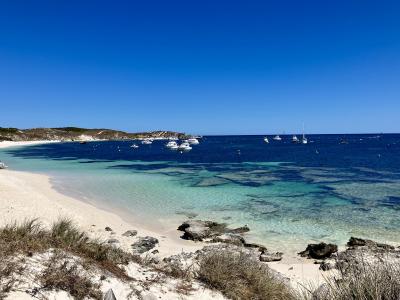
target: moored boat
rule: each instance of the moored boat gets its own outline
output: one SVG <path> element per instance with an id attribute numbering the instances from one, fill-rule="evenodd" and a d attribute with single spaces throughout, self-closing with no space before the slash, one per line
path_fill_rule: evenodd
<path id="1" fill-rule="evenodd" d="M 191 137 L 193 138 L 189 138 L 187 141 L 188 143 L 192 145 L 196 145 L 200 143 L 199 142 L 198 139 Z"/>
<path id="2" fill-rule="evenodd" d="M 179 145 L 178 150 L 184 151 L 188 151 L 192 149 L 192 148 L 188 142 L 186 141 L 183 142 L 183 143 Z"/>
<path id="3" fill-rule="evenodd" d="M 149 145 L 147 144 L 152 144 L 153 140 L 148 138 L 141 141 L 143 142 L 140 143 L 144 144 Z"/>

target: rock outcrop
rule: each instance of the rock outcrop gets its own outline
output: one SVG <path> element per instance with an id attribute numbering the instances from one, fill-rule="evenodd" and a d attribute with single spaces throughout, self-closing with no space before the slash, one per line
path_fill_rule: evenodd
<path id="1" fill-rule="evenodd" d="M 127 237 L 132 237 L 136 236 L 138 232 L 136 231 L 138 230 L 130 230 L 126 231 L 126 232 L 122 234 L 122 236 Z"/>
<path id="2" fill-rule="evenodd" d="M 157 238 L 147 236 L 145 237 L 140 237 L 139 240 L 131 245 L 133 252 L 136 253 L 141 254 L 150 250 L 154 248 L 159 242 Z"/>
<path id="3" fill-rule="evenodd" d="M 299 253 L 298 254 L 303 257 L 306 257 L 316 259 L 323 259 L 331 257 L 332 254 L 338 251 L 338 249 L 337 245 L 333 244 L 328 244 L 321 242 L 323 243 L 315 244 L 309 244 L 305 250 Z"/>
<path id="4" fill-rule="evenodd" d="M 208 239 L 219 238 L 221 242 L 224 238 L 227 241 L 232 241 L 235 243 L 240 242 L 240 236 L 235 236 L 235 234 L 239 234 L 247 232 L 250 230 L 247 226 L 245 226 L 233 229 L 228 228 L 225 223 L 219 223 L 211 221 L 195 220 L 187 220 L 178 227 L 178 230 L 185 232 L 182 237 L 184 239 L 196 241 L 203 241 Z"/>
<path id="5" fill-rule="evenodd" d="M 228 227 L 225 223 L 219 223 L 211 221 L 195 220 L 188 220 L 179 226 L 177 230 L 184 231 L 182 238 L 195 241 L 202 241 L 210 243 L 220 243 L 225 245 L 218 246 L 218 250 L 235 251 L 242 252 L 253 255 L 258 260 L 264 262 L 280 261 L 282 259 L 283 253 L 279 252 L 269 252 L 265 246 L 254 243 L 247 243 L 245 239 L 242 235 L 250 230 L 247 225 L 232 229 Z M 211 248 L 205 248 L 206 250 Z"/>

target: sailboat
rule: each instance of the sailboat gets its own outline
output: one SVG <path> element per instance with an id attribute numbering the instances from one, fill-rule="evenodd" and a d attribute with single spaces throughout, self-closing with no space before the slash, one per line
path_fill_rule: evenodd
<path id="1" fill-rule="evenodd" d="M 264 137 L 264 141 L 265 143 L 269 143 L 269 141 L 268 137 Z"/>
<path id="2" fill-rule="evenodd" d="M 283 139 L 278 135 L 277 135 L 272 139 L 276 141 L 280 141 Z"/>
<path id="3" fill-rule="evenodd" d="M 292 143 L 298 143 L 299 141 L 298 137 L 295 135 L 293 135 L 292 139 Z"/>
<path id="4" fill-rule="evenodd" d="M 305 137 L 304 128 L 304 122 L 303 124 L 303 132 L 301 142 L 303 144 L 307 144 L 308 142 L 307 138 Z"/>

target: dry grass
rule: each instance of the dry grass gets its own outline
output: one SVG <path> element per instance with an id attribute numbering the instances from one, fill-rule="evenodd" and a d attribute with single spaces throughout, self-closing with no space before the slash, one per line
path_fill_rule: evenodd
<path id="1" fill-rule="evenodd" d="M 30 256 L 34 253 L 38 253 L 46 251 L 51 248 L 63 250 L 85 259 L 88 264 L 95 264 L 102 270 L 110 272 L 120 279 L 129 279 L 125 272 L 119 265 L 126 264 L 130 261 L 137 261 L 138 258 L 119 249 L 115 248 L 97 240 L 90 239 L 85 233 L 80 231 L 70 220 L 62 219 L 55 223 L 50 230 L 46 230 L 37 220 L 30 220 L 26 221 L 21 224 L 14 223 L 6 226 L 0 229 L 0 257 L 14 256 L 18 254 L 26 255 Z"/>
<path id="2" fill-rule="evenodd" d="M 102 293 L 99 288 L 100 288 L 99 284 L 94 284 L 87 275 L 83 275 L 84 273 L 81 269 L 82 267 L 75 261 L 70 261 L 65 254 L 59 252 L 52 256 L 52 257 L 46 265 L 44 271 L 39 274 L 36 279 L 40 284 L 42 290 L 62 290 L 68 292 L 75 299 L 83 299 L 87 298 L 101 300 L 102 298 Z"/>
<path id="3" fill-rule="evenodd" d="M 25 268 L 17 261 L 12 258 L 8 257 L 0 257 L 0 299 L 6 299 L 7 293 L 11 291 L 13 287 L 17 285 L 19 281 L 18 277 L 23 273 Z"/>
<path id="4" fill-rule="evenodd" d="M 400 300 L 400 267 L 399 263 L 389 263 L 385 261 L 370 263 L 362 259 L 361 261 L 352 263 L 344 268 L 339 269 L 339 274 L 338 278 L 327 279 L 327 287 L 315 295 L 315 299 L 338 300 L 346 299 L 363 300 Z"/>
<path id="5" fill-rule="evenodd" d="M 215 252 L 206 255 L 199 260 L 199 268 L 197 278 L 211 288 L 219 290 L 226 296 L 231 299 L 276 300 L 291 300 L 297 299 L 290 288 L 272 274 L 268 267 L 253 260 L 244 253 Z"/>

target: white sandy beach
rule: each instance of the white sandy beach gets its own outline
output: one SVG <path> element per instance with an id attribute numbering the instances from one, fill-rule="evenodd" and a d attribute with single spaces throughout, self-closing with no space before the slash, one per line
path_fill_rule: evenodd
<path id="1" fill-rule="evenodd" d="M 3 148 L 11 147 L 24 146 L 34 145 L 41 144 L 52 143 L 61 142 L 57 140 L 49 141 L 42 141 L 38 140 L 40 141 L 0 141 L 0 149 Z"/>
<path id="2" fill-rule="evenodd" d="M 0 226 L 15 221 L 19 222 L 28 219 L 37 218 L 47 225 L 60 218 L 65 217 L 69 218 L 94 237 L 104 239 L 115 238 L 119 240 L 122 248 L 129 250 L 133 241 L 133 237 L 123 237 L 122 234 L 128 230 L 138 230 L 138 236 L 149 236 L 156 237 L 160 242 L 157 248 L 161 257 L 167 256 L 185 251 L 195 251 L 201 248 L 204 244 L 180 239 L 180 232 L 173 228 L 157 232 L 150 230 L 142 224 L 136 223 L 134 219 L 129 220 L 123 219 L 116 214 L 96 207 L 85 202 L 63 195 L 52 188 L 49 176 L 9 170 L 0 170 L 0 211 L 1 217 Z M 275 263 L 269 263 L 270 267 L 281 273 L 292 280 L 294 287 L 299 283 L 305 286 L 310 284 L 317 285 L 323 282 L 323 275 L 318 269 L 319 265 L 313 264 L 312 260 L 298 259 L 297 261 L 285 260 Z M 38 144 L 39 140 L 32 142 L 0 142 L 0 148 Z M 110 227 L 113 231 L 105 231 L 105 227 Z"/>

